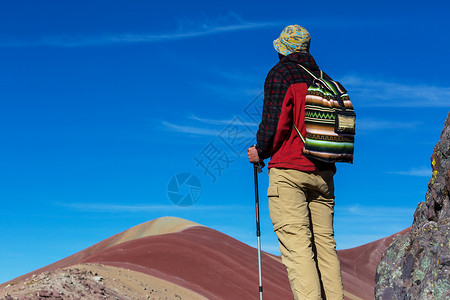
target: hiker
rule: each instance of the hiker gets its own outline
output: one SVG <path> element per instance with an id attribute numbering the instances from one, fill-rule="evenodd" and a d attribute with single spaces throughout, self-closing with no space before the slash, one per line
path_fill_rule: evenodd
<path id="1" fill-rule="evenodd" d="M 303 142 L 293 127 L 294 123 L 300 132 L 305 132 L 304 114 L 305 108 L 305 98 L 308 87 L 313 83 L 313 77 L 297 64 L 300 64 L 319 78 L 321 73 L 314 59 L 309 52 L 310 44 L 310 35 L 307 30 L 298 25 L 289 25 L 281 32 L 280 37 L 273 42 L 274 48 L 278 52 L 280 60 L 268 73 L 264 86 L 264 99 L 262 120 L 257 133 L 257 144 L 248 149 L 248 158 L 251 163 L 258 163 L 270 157 L 269 166 L 269 183 L 268 194 L 270 215 L 274 230 L 278 238 L 282 260 L 287 270 L 292 291 L 295 299 L 324 299 L 331 300 L 344 298 L 340 266 L 336 251 L 336 243 L 334 238 L 333 221 L 335 199 L 333 177 L 336 171 L 335 163 L 322 162 L 302 155 Z M 327 74 L 323 73 L 323 79 L 332 80 Z"/>

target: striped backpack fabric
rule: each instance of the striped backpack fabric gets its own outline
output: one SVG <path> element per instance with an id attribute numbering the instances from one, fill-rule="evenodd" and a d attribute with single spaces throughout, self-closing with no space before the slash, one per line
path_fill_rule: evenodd
<path id="1" fill-rule="evenodd" d="M 313 83 L 308 89 L 305 101 L 305 117 L 306 137 L 302 135 L 294 124 L 294 127 L 304 144 L 303 154 L 307 157 L 330 163 L 335 162 L 340 162 L 353 163 L 354 143 L 356 116 L 351 102 L 344 87 L 338 82 L 324 79 L 322 71 L 319 79 L 311 72 L 303 66 L 299 65 L 314 78 Z"/>

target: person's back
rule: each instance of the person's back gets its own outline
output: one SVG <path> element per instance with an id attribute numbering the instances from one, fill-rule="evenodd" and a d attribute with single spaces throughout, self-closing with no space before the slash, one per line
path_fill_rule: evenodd
<path id="1" fill-rule="evenodd" d="M 309 52 L 310 37 L 308 32 L 299 25 L 290 25 L 284 29 L 279 38 L 274 41 L 274 46 L 280 57 L 280 61 L 273 67 L 267 76 L 264 88 L 264 100 L 262 120 L 257 135 L 257 143 L 255 147 L 250 148 L 248 154 L 250 162 L 256 163 L 270 157 L 269 167 L 269 210 L 274 229 L 278 237 L 283 262 L 287 269 L 291 286 L 295 299 L 343 299 L 343 291 L 340 267 L 335 248 L 333 225 L 334 203 L 334 188 L 333 177 L 335 173 L 335 164 L 323 163 L 302 156 L 303 143 L 293 126 L 294 124 L 302 135 L 306 134 L 305 121 L 305 98 L 308 87 L 312 84 L 313 78 L 299 64 L 318 77 L 321 73 L 314 59 Z M 323 74 L 324 78 L 330 79 L 327 74 Z"/>

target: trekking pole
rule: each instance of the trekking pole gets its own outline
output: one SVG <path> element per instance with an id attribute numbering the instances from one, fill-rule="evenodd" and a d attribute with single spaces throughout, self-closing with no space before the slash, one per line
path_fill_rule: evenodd
<path id="1" fill-rule="evenodd" d="M 255 192 L 255 196 L 256 218 L 256 232 L 257 238 L 258 256 L 258 260 L 259 282 L 259 286 L 260 300 L 264 299 L 263 298 L 262 274 L 261 261 L 261 251 L 260 228 L 260 223 L 259 206 L 259 202 L 258 179 L 258 173 L 261 173 L 264 166 L 264 165 L 263 161 L 259 163 L 254 163 L 254 172 Z"/>

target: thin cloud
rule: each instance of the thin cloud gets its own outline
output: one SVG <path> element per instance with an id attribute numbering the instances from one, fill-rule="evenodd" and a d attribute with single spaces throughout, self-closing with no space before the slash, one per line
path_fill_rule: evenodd
<path id="1" fill-rule="evenodd" d="M 450 87 L 446 87 L 423 84 L 408 84 L 392 81 L 375 80 L 356 76 L 346 76 L 340 80 L 348 90 L 350 96 L 358 106 L 375 107 L 448 107 L 448 100 L 450 97 Z"/>
<path id="2" fill-rule="evenodd" d="M 228 14 L 227 16 L 218 18 L 215 20 L 205 20 L 202 24 L 196 25 L 194 29 L 187 29 L 186 25 L 180 24 L 179 29 L 173 32 L 163 33 L 137 33 L 119 34 L 83 35 L 70 35 L 46 36 L 36 40 L 20 40 L 0 41 L 0 47 L 26 47 L 41 46 L 64 47 L 104 46 L 122 44 L 153 43 L 190 39 L 232 32 L 254 30 L 273 27 L 280 26 L 280 22 L 248 22 L 243 20 L 235 14 Z"/>
<path id="3" fill-rule="evenodd" d="M 422 124 L 422 122 L 406 122 L 392 121 L 372 119 L 359 119 L 357 122 L 357 130 L 369 131 L 370 130 L 381 130 L 390 129 L 388 130 L 397 129 L 412 129 L 416 128 Z"/>
<path id="4" fill-rule="evenodd" d="M 212 136 L 221 136 L 231 134 L 235 134 L 239 133 L 240 138 L 250 137 L 254 137 L 254 132 L 249 127 L 250 124 L 244 123 L 240 118 L 236 118 L 225 124 L 217 124 L 220 125 L 224 125 L 220 128 L 216 129 L 209 129 L 202 127 L 196 127 L 183 125 L 179 125 L 171 123 L 166 121 L 161 121 L 165 128 L 171 131 L 195 135 Z M 214 123 L 218 123 L 218 120 L 213 120 L 203 119 L 204 124 L 208 122 Z"/>
<path id="5" fill-rule="evenodd" d="M 234 119 L 221 119 L 223 120 L 215 119 L 211 119 L 201 118 L 193 114 L 192 113 L 189 117 L 189 119 L 197 121 L 203 123 L 211 125 L 227 125 L 234 121 L 232 120 Z"/>
<path id="6" fill-rule="evenodd" d="M 389 236 L 411 226 L 415 207 L 368 206 L 366 205 L 354 204 L 356 205 L 337 207 L 335 217 L 335 230 L 338 249 L 346 249 L 355 247 L 372 242 L 379 239 Z M 359 225 L 356 228 L 355 224 Z"/>
<path id="7" fill-rule="evenodd" d="M 232 210 L 239 209 L 239 207 L 233 206 L 209 206 L 195 205 L 187 207 L 181 207 L 174 205 L 141 205 L 119 204 L 97 203 L 55 203 L 56 205 L 61 206 L 80 211 L 94 212 L 115 213 L 131 213 L 163 212 L 172 212 L 175 210 L 183 211 L 184 210 L 207 211 L 218 210 L 225 210 L 227 209 Z"/>
<path id="8" fill-rule="evenodd" d="M 162 124 L 168 129 L 175 132 L 192 134 L 197 135 L 216 136 L 220 135 L 223 130 L 219 130 L 209 129 L 197 127 L 187 126 L 174 124 L 169 122 L 163 121 Z"/>
<path id="9" fill-rule="evenodd" d="M 423 168 L 419 169 L 413 168 L 413 169 L 405 171 L 391 171 L 386 173 L 389 174 L 405 176 L 409 176 L 424 177 L 431 177 L 432 173 L 432 170 L 429 168 Z"/>
<path id="10" fill-rule="evenodd" d="M 364 217 L 365 220 L 369 222 L 374 222 L 373 218 L 399 218 L 399 216 L 412 216 L 416 208 L 406 207 L 382 207 L 362 206 L 356 203 L 356 205 L 344 207 L 341 207 L 341 214 L 345 214 L 347 218 L 349 216 L 360 217 Z"/>
<path id="11" fill-rule="evenodd" d="M 211 119 L 201 118 L 195 115 L 190 115 L 189 118 L 196 121 L 207 124 L 212 125 L 224 125 L 226 126 L 234 122 L 236 120 L 234 119 L 221 119 L 223 120 L 215 119 Z M 258 126 L 258 124 L 253 123 L 249 122 L 245 122 L 245 125 L 248 126 Z"/>
<path id="12" fill-rule="evenodd" d="M 146 212 L 165 211 L 169 211 L 178 207 L 170 205 L 121 205 L 101 203 L 57 203 L 57 205 L 66 207 L 72 209 L 81 211 L 98 212 Z"/>

